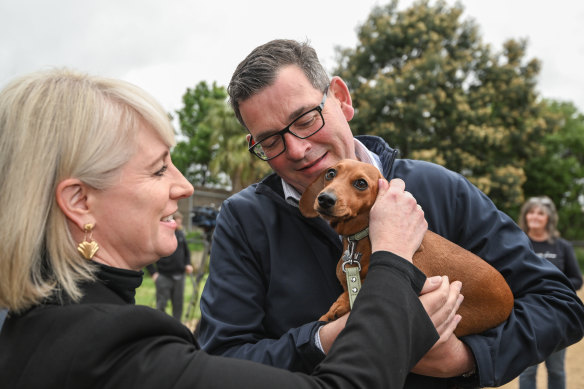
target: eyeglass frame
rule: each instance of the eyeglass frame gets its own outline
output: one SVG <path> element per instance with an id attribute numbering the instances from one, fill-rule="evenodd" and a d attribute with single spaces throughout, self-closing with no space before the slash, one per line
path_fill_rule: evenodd
<path id="1" fill-rule="evenodd" d="M 306 139 L 314 135 L 324 127 L 325 123 L 324 117 L 322 113 L 326 100 L 329 87 L 327 86 L 324 91 L 322 100 L 319 105 L 303 113 L 297 117 L 284 128 L 281 130 L 268 136 L 257 142 L 254 139 L 250 134 L 248 145 L 248 151 L 263 161 L 268 161 L 277 157 L 284 153 L 287 149 L 286 142 L 284 136 L 287 132 L 299 139 Z M 289 130 L 291 126 L 300 119 L 313 111 L 317 111 L 321 117 L 322 123 L 321 127 L 309 135 L 302 137 Z M 264 141 L 275 136 L 280 136 L 284 146 L 282 151 L 272 157 L 264 158 L 257 153 L 254 149 Z"/>

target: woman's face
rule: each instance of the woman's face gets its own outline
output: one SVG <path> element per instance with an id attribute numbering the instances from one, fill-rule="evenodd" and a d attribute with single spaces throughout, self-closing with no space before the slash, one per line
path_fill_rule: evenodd
<path id="1" fill-rule="evenodd" d="M 133 157 L 122 167 L 116 183 L 106 190 L 90 189 L 91 193 L 88 197 L 88 206 L 95 220 L 95 227 L 93 231 L 93 238 L 101 247 L 93 258 L 97 261 L 115 267 L 138 270 L 162 257 L 172 254 L 178 245 L 174 233 L 177 226 L 171 216 L 178 208 L 178 200 L 192 195 L 193 187 L 172 163 L 168 146 L 160 138 L 152 128 L 142 125 L 137 138 L 137 148 Z"/>
<path id="2" fill-rule="evenodd" d="M 548 221 L 548 215 L 540 206 L 535 206 L 528 211 L 525 216 L 526 220 L 527 228 L 528 226 L 529 231 L 544 231 L 547 225 Z"/>

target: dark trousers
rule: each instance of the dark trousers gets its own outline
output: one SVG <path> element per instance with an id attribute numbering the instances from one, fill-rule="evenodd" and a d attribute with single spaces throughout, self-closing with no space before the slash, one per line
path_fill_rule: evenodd
<path id="1" fill-rule="evenodd" d="M 155 284 L 156 286 L 156 303 L 157 309 L 165 312 L 166 307 L 169 300 L 171 301 L 172 307 L 173 317 L 180 321 L 182 317 L 185 282 L 185 278 L 184 274 L 170 276 L 159 274 Z"/>
<path id="2" fill-rule="evenodd" d="M 566 389 L 566 377 L 564 363 L 566 353 L 566 349 L 564 349 L 553 353 L 545 360 L 548 376 L 548 389 Z M 519 389 L 536 389 L 536 376 L 538 365 L 533 366 L 529 367 L 519 376 Z"/>

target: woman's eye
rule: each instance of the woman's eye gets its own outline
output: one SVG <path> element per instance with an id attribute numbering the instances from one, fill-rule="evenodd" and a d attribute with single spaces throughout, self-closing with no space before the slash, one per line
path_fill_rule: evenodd
<path id="1" fill-rule="evenodd" d="M 326 172 L 325 177 L 326 180 L 331 180 L 336 176 L 337 172 L 335 169 L 330 169 Z"/>
<path id="2" fill-rule="evenodd" d="M 362 179 L 357 179 L 353 184 L 355 188 L 356 188 L 359 190 L 364 190 L 368 188 L 368 183 L 366 180 Z"/>
<path id="3" fill-rule="evenodd" d="M 155 173 L 156 176 L 163 176 L 166 171 L 167 171 L 168 167 L 168 165 L 163 165 L 163 167 L 159 170 L 156 172 Z"/>

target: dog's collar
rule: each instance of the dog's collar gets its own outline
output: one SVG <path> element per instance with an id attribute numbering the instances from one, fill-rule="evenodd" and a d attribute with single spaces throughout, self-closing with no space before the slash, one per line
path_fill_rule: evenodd
<path id="1" fill-rule="evenodd" d="M 352 241 L 355 242 L 360 240 L 368 236 L 369 234 L 369 227 L 366 227 L 365 229 L 347 237 L 348 241 Z"/>

